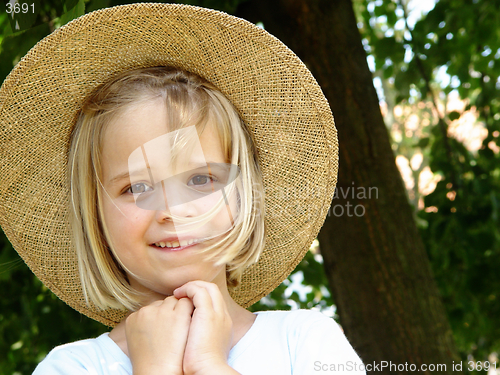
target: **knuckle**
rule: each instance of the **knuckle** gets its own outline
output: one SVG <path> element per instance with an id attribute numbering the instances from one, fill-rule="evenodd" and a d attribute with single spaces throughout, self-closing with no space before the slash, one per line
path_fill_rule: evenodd
<path id="1" fill-rule="evenodd" d="M 211 282 L 205 282 L 206 287 L 211 289 L 215 289 L 214 288 L 218 289 L 217 285 L 215 283 Z"/>
<path id="2" fill-rule="evenodd" d="M 183 305 L 189 306 L 193 306 L 193 304 L 191 300 L 192 299 L 186 298 L 181 298 L 178 302 L 178 304 Z"/>
<path id="3" fill-rule="evenodd" d="M 138 320 L 143 319 L 149 316 L 150 314 L 151 308 L 148 306 L 144 306 L 146 307 L 143 307 L 133 314 L 135 314 L 135 320 Z"/>
<path id="4" fill-rule="evenodd" d="M 131 313 L 128 317 L 127 315 L 125 322 L 126 320 L 126 324 L 130 324 L 135 322 L 137 318 L 137 312 L 135 312 Z"/>

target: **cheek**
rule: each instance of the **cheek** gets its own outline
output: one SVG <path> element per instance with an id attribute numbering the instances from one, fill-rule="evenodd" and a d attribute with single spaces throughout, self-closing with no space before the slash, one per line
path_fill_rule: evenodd
<path id="1" fill-rule="evenodd" d="M 184 205 L 184 210 L 178 210 L 179 212 L 189 216 L 188 214 L 193 214 L 190 216 L 200 216 L 208 213 L 213 211 L 218 206 L 218 210 L 215 215 L 218 217 L 220 216 L 221 212 L 227 212 L 226 204 L 226 200 L 227 199 L 234 215 L 234 210 L 236 206 L 232 201 L 237 201 L 231 197 L 234 194 L 228 195 L 221 190 L 214 193 L 208 195 L 202 198 L 197 199 Z M 224 193 L 226 195 L 226 199 L 224 197 Z M 180 205 L 177 207 L 181 207 Z"/>
<path id="2" fill-rule="evenodd" d="M 116 205 L 109 200 L 103 204 L 104 218 L 105 223 L 112 241 L 115 243 L 125 243 L 134 240 L 144 229 L 142 224 L 147 222 L 147 216 L 152 214 L 150 212 L 139 208 L 134 204 L 120 205 Z"/>
<path id="3" fill-rule="evenodd" d="M 224 199 L 222 206 L 215 219 L 215 224 L 220 228 L 227 229 L 233 226 L 235 220 L 237 220 L 239 213 L 239 208 L 237 194 L 234 190 L 232 193 L 226 196 L 228 205 Z"/>

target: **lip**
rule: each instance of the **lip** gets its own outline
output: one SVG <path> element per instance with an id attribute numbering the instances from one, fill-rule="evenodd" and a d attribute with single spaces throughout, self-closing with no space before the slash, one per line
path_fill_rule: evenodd
<path id="1" fill-rule="evenodd" d="M 164 243 L 168 242 L 172 243 L 172 242 L 176 241 L 180 242 L 178 237 L 166 237 L 168 238 L 164 238 L 157 241 L 152 242 L 149 244 L 154 245 L 155 243 L 166 242 Z M 199 237 L 183 237 L 182 240 L 184 240 L 188 241 L 193 240 L 196 242 L 199 242 L 203 239 Z"/>
<path id="2" fill-rule="evenodd" d="M 170 242 L 179 241 L 178 237 L 167 237 L 169 238 L 164 238 L 158 241 L 152 242 L 151 245 L 154 245 L 155 243 L 164 242 Z M 193 239 L 195 238 L 188 238 L 188 240 Z"/>
<path id="3" fill-rule="evenodd" d="M 165 252 L 177 252 L 194 246 L 198 244 L 197 242 L 188 245 L 176 247 L 159 247 L 154 244 L 149 245 L 157 250 L 159 250 Z"/>
<path id="4" fill-rule="evenodd" d="M 193 238 L 195 237 L 188 238 L 184 238 L 183 237 L 182 242 L 186 241 L 188 242 L 193 241 L 192 243 L 181 246 L 173 247 L 164 246 L 166 247 L 158 246 L 157 245 L 157 244 L 164 243 L 169 243 L 180 242 L 178 238 L 176 237 L 171 237 L 152 243 L 148 246 L 152 246 L 156 249 L 166 251 L 178 251 L 191 247 L 200 243 L 204 241 L 204 239 L 202 238 Z"/>

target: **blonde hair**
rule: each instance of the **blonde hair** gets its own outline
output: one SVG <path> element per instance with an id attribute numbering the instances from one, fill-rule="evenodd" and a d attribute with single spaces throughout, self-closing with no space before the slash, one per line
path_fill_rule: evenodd
<path id="1" fill-rule="evenodd" d="M 71 220 L 83 292 L 87 302 L 91 302 L 100 309 L 113 308 L 135 310 L 139 308 L 141 295 L 130 287 L 124 267 L 117 257 L 107 232 L 102 212 L 103 193 L 100 187 L 101 164 L 100 153 L 103 135 L 107 125 L 119 113 L 133 104 L 160 99 L 165 103 L 169 116 L 167 120 L 170 130 L 194 125 L 201 133 L 209 119 L 214 124 L 219 136 L 227 162 L 239 166 L 241 179 L 237 179 L 236 190 L 245 194 L 238 194 L 239 213 L 234 223 L 234 228 L 224 235 L 220 241 L 205 250 L 211 251 L 211 257 L 217 257 L 217 264 L 226 264 L 226 276 L 228 287 L 233 288 L 239 285 L 243 271 L 257 261 L 264 246 L 265 231 L 264 226 L 264 195 L 256 150 L 250 134 L 229 100 L 210 83 L 191 73 L 164 67 L 157 67 L 133 70 L 123 73 L 110 82 L 100 87 L 87 99 L 80 113 L 71 137 L 68 161 L 68 169 L 73 210 Z"/>

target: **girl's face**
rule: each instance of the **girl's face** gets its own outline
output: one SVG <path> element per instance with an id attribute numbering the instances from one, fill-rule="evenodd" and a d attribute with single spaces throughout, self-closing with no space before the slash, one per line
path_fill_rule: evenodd
<path id="1" fill-rule="evenodd" d="M 213 124 L 207 123 L 203 133 L 199 135 L 198 152 L 180 154 L 183 161 L 174 172 L 165 161 L 169 154 L 163 147 L 161 157 L 152 157 L 147 148 L 168 134 L 166 106 L 160 101 L 150 101 L 129 107 L 109 123 L 103 136 L 101 152 L 103 214 L 109 236 L 117 256 L 126 269 L 131 286 L 142 292 L 152 292 L 151 299 L 159 299 L 172 294 L 173 290 L 189 281 L 200 280 L 217 283 L 220 288 L 226 288 L 225 265 L 215 266 L 215 260 L 208 261 L 206 253 L 199 252 L 220 238 L 206 239 L 210 237 L 219 236 L 231 229 L 233 216 L 229 212 L 235 213 L 237 208 L 236 193 L 227 195 L 229 205 L 224 205 L 208 223 L 200 226 L 180 225 L 171 215 L 178 218 L 197 218 L 208 210 L 206 206 L 213 207 L 207 199 L 193 200 L 178 198 L 184 193 L 173 191 L 178 184 L 168 182 L 171 176 L 182 176 L 186 184 L 201 190 L 208 181 L 206 175 L 189 173 L 195 167 L 199 167 L 200 157 L 210 163 L 227 163 L 218 134 Z M 154 191 L 160 184 L 159 179 L 164 181 L 162 193 L 166 201 L 176 203 L 159 205 L 141 203 L 137 193 Z M 137 154 L 147 168 L 137 173 Z"/>

